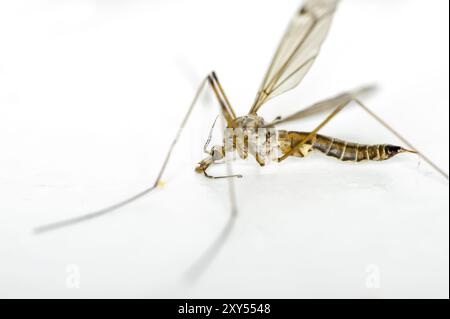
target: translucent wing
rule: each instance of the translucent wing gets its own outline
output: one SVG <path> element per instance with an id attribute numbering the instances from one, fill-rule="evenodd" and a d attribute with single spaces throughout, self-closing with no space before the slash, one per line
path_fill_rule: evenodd
<path id="1" fill-rule="evenodd" d="M 291 89 L 298 85 L 311 67 L 320 50 L 321 45 L 325 38 L 330 27 L 333 15 L 339 0 L 307 0 L 301 10 L 296 13 L 282 39 L 264 79 L 250 112 L 250 114 L 255 114 L 258 110 L 266 101 Z"/>
<path id="2" fill-rule="evenodd" d="M 336 108 L 337 106 L 351 102 L 352 100 L 361 95 L 369 93 L 375 90 L 375 86 L 366 86 L 352 91 L 346 92 L 328 99 L 321 101 L 299 111 L 295 113 L 283 118 L 277 119 L 266 125 L 270 126 L 275 125 L 282 124 L 306 118 L 313 115 L 322 113 L 330 111 Z"/>

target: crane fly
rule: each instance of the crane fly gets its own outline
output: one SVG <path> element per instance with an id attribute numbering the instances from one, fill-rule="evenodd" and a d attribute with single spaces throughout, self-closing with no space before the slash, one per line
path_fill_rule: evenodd
<path id="1" fill-rule="evenodd" d="M 301 8 L 296 12 L 283 36 L 248 114 L 241 117 L 237 117 L 215 72 L 211 72 L 201 83 L 169 149 L 155 182 L 151 187 L 132 197 L 102 210 L 71 219 L 35 228 L 35 233 L 41 233 L 101 216 L 124 206 L 146 195 L 162 185 L 162 178 L 175 147 L 191 115 L 201 93 L 206 86 L 210 87 L 216 96 L 224 123 L 227 138 L 222 145 L 216 145 L 208 149 L 211 139 L 212 129 L 204 149 L 208 156 L 198 164 L 194 171 L 212 179 L 238 177 L 243 176 L 231 174 L 229 168 L 227 176 L 211 176 L 206 172 L 211 166 L 225 160 L 228 152 L 236 152 L 245 160 L 250 154 L 260 166 L 265 166 L 268 154 L 277 162 L 281 162 L 290 157 L 304 157 L 313 151 L 318 151 L 339 160 L 352 162 L 369 161 L 384 161 L 402 153 L 416 153 L 448 180 L 448 174 L 441 169 L 414 147 L 401 135 L 360 101 L 359 96 L 363 93 L 369 91 L 371 86 L 343 93 L 312 105 L 286 117 L 279 117 L 270 122 L 265 121 L 257 112 L 270 100 L 298 86 L 317 58 L 322 44 L 327 35 L 339 0 L 307 0 Z M 351 103 L 356 104 L 404 143 L 406 147 L 389 144 L 380 144 L 370 145 L 350 142 L 319 134 L 323 127 L 333 119 L 340 112 Z M 276 130 L 277 125 L 299 120 L 328 111 L 328 116 L 311 132 Z M 236 212 L 233 184 L 230 182 L 230 191 L 234 217 Z M 230 229 L 230 224 L 219 237 L 225 238 Z M 258 145 L 269 152 L 260 152 Z M 278 154 L 270 147 L 275 144 Z M 261 130 L 265 139 L 259 139 Z"/>

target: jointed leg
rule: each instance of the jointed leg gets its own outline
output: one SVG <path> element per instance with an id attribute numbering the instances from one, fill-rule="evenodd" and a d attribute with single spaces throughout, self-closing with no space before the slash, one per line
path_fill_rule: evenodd
<path id="1" fill-rule="evenodd" d="M 433 168 L 444 177 L 444 178 L 449 179 L 449 175 L 440 168 L 433 162 L 421 152 L 416 148 L 401 135 L 382 119 L 365 106 L 361 101 L 355 98 L 354 99 L 355 103 L 358 105 L 383 126 L 387 129 L 406 145 L 412 150 L 414 151 Z"/>
<path id="2" fill-rule="evenodd" d="M 278 159 L 278 162 L 281 162 L 293 154 L 298 150 L 306 143 L 313 139 L 316 134 L 330 121 L 346 106 L 349 104 L 349 101 L 345 101 L 345 102 L 337 106 L 333 112 L 318 126 L 311 132 L 301 141 L 296 145 L 288 152 Z"/>
<path id="3" fill-rule="evenodd" d="M 162 166 L 158 175 L 156 179 L 153 187 L 156 188 L 159 184 L 161 180 L 163 174 L 166 168 L 171 156 L 174 148 L 178 141 L 180 137 L 182 132 L 184 129 L 189 118 L 205 85 L 206 81 L 206 79 L 204 79 L 201 84 L 196 93 L 192 102 L 184 118 L 170 147 Z"/>
<path id="4" fill-rule="evenodd" d="M 217 88 L 218 82 L 214 79 L 212 75 L 208 75 L 201 83 L 178 130 L 176 136 L 172 142 L 161 168 L 153 185 L 149 188 L 127 199 L 105 208 L 97 211 L 70 219 L 38 227 L 33 231 L 36 233 L 42 233 L 68 226 L 99 217 L 114 211 L 123 207 L 145 196 L 161 185 L 161 179 L 165 171 L 174 149 L 189 119 L 201 93 L 204 88 L 207 81 L 210 83 L 215 92 L 219 92 Z M 216 93 L 222 108 L 222 112 L 225 118 L 233 119 L 233 116 L 220 98 L 221 97 Z"/>
<path id="5" fill-rule="evenodd" d="M 192 282 L 197 280 L 218 254 L 227 241 L 233 229 L 238 213 L 235 185 L 233 179 L 228 179 L 230 207 L 231 213 L 225 226 L 218 236 L 208 248 L 189 268 L 185 274 L 187 279 Z M 233 175 L 231 164 L 230 162 L 226 161 L 227 175 L 231 177 L 233 176 L 240 177 L 240 175 Z M 214 177 L 207 175 L 206 171 L 204 171 L 205 176 L 215 179 L 221 177 Z M 222 118 L 222 129 L 225 130 L 225 124 Z"/>
<path id="6" fill-rule="evenodd" d="M 228 125 L 232 125 L 231 124 L 235 117 L 234 112 L 228 102 L 221 86 L 214 71 L 203 80 L 195 96 L 183 121 L 171 146 L 158 176 L 155 182 L 154 187 L 158 186 L 160 182 L 162 175 L 164 172 L 173 150 L 191 114 L 193 109 L 204 86 L 207 80 L 212 88 L 217 98 L 222 110 L 222 114 L 223 114 L 226 120 Z M 219 94 L 222 93 L 223 97 Z"/>
<path id="7" fill-rule="evenodd" d="M 207 79 L 213 90 L 215 94 L 221 108 L 223 116 L 224 116 L 228 127 L 233 127 L 233 123 L 235 118 L 236 118 L 235 114 L 231 106 L 215 73 L 216 72 L 213 72 L 209 75 L 208 75 Z"/>
<path id="8" fill-rule="evenodd" d="M 215 72 L 213 71 L 211 74 L 211 76 L 214 80 L 215 84 L 216 83 L 219 90 L 225 102 L 229 112 L 233 117 L 234 118 L 236 118 L 236 115 L 233 109 L 232 108 L 230 103 L 227 97 L 217 76 Z"/>
<path id="9" fill-rule="evenodd" d="M 449 175 L 445 172 L 409 142 L 401 135 L 382 119 L 369 109 L 358 99 L 354 95 L 346 94 L 333 100 L 333 99 L 325 101 L 328 103 L 327 107 L 332 104 L 340 101 L 341 97 L 347 98 L 342 100 L 342 104 L 338 105 L 333 112 L 329 115 L 327 119 L 322 122 L 319 126 L 295 146 L 287 153 L 278 159 L 279 163 L 284 160 L 298 150 L 303 145 L 313 139 L 317 132 L 321 129 L 336 115 L 346 106 L 351 102 L 354 102 L 358 105 L 383 126 L 387 129 L 398 138 L 413 151 L 419 155 L 422 158 L 433 168 L 445 178 L 449 180 Z M 317 106 L 313 106 L 312 108 L 317 108 Z"/>
<path id="10" fill-rule="evenodd" d="M 38 227 L 33 231 L 36 233 L 42 233 L 58 229 L 64 227 L 72 225 L 95 218 L 99 217 L 114 211 L 123 207 L 145 196 L 161 185 L 161 179 L 172 154 L 173 150 L 179 139 L 184 128 L 205 85 L 208 78 L 205 78 L 198 89 L 183 120 L 171 145 L 160 170 L 154 183 L 153 186 L 127 199 L 105 208 L 97 211 L 80 216 L 70 219 Z"/>
<path id="11" fill-rule="evenodd" d="M 234 127 L 234 121 L 236 117 L 235 113 L 231 106 L 227 97 L 221 85 L 215 72 L 214 71 L 209 75 L 208 75 L 207 79 L 213 90 L 216 96 L 227 124 L 227 127 L 230 128 Z M 210 155 L 209 157 L 200 162 L 196 170 L 198 173 L 203 173 L 205 177 L 212 179 L 236 178 L 240 178 L 243 176 L 238 174 L 231 174 L 224 176 L 213 176 L 209 175 L 206 171 L 214 162 L 216 157 L 214 154 L 215 151 L 223 153 L 221 157 L 225 158 L 225 148 L 222 150 L 214 150 L 214 147 L 209 153 L 206 149 L 210 142 L 212 137 L 212 131 L 215 125 L 216 121 L 215 121 L 211 130 L 204 148 L 204 151 Z"/>

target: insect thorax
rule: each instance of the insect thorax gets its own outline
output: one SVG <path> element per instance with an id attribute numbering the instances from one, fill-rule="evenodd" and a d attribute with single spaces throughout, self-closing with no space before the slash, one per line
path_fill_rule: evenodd
<path id="1" fill-rule="evenodd" d="M 233 128 L 228 128 L 225 133 L 225 148 L 226 152 L 232 152 L 236 149 L 241 158 L 247 158 L 248 154 L 250 153 L 255 155 L 258 154 L 258 158 L 262 161 L 266 161 L 268 159 L 268 155 L 275 154 L 274 151 L 278 148 L 277 137 L 277 132 L 273 126 L 267 126 L 267 125 L 263 118 L 255 115 L 248 115 L 234 119 Z"/>
<path id="2" fill-rule="evenodd" d="M 234 126 L 235 128 L 239 128 L 245 131 L 245 130 L 252 131 L 250 130 L 256 131 L 260 128 L 264 128 L 266 124 L 263 118 L 256 115 L 247 115 L 235 119 L 234 122 Z"/>

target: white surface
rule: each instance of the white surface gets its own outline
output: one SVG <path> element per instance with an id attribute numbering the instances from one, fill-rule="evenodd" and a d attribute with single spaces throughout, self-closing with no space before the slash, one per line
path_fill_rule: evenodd
<path id="1" fill-rule="evenodd" d="M 246 177 L 237 182 L 239 217 L 227 243 L 196 283 L 186 284 L 183 274 L 212 243 L 226 223 L 229 212 L 227 181 L 211 182 L 192 172 L 217 110 L 213 98 L 203 98 L 192 119 L 164 179 L 168 186 L 113 214 L 38 237 L 30 232 L 35 226 L 75 216 L 112 204 L 145 188 L 152 184 L 169 144 L 202 77 L 215 68 L 237 112 L 243 115 L 249 108 L 277 44 L 299 1 L 87 1 L 6 1 L 0 3 L 0 297 L 289 297 L 449 298 L 449 259 L 448 182 L 415 156 L 400 156 L 386 163 L 345 164 L 318 154 L 305 159 L 294 159 L 261 170 L 253 161 L 234 163 L 233 168 Z M 264 105 L 261 114 L 271 119 L 340 92 L 366 83 L 377 83 L 381 90 L 365 102 L 448 172 L 449 92 L 448 1 L 342 1 L 321 55 L 299 88 Z M 326 134 L 363 143 L 399 142 L 358 108 L 352 106 L 322 131 Z M 288 126 L 296 130 L 311 130 L 320 117 Z M 79 289 L 68 287 L 74 275 L 72 265 L 79 268 Z M 367 282 L 379 275 L 379 289 L 368 289 Z"/>

